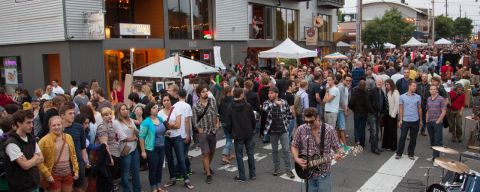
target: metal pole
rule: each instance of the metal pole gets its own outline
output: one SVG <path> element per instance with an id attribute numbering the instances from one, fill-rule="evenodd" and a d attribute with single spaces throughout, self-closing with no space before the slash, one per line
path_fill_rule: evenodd
<path id="1" fill-rule="evenodd" d="M 356 28 L 356 54 L 358 55 L 362 53 L 362 37 L 361 39 L 362 33 L 362 0 L 357 0 L 357 11 Z"/>
<path id="2" fill-rule="evenodd" d="M 434 1 L 436 0 L 432 0 L 432 37 L 431 35 L 432 39 L 432 45 L 434 45 L 435 39 L 435 3 Z"/>
<path id="3" fill-rule="evenodd" d="M 448 0 L 445 0 L 445 16 L 448 17 Z"/>
<path id="4" fill-rule="evenodd" d="M 135 49 L 133 48 L 131 48 L 130 51 L 130 65 L 131 73 L 133 76 L 133 71 L 134 57 L 134 53 Z"/>

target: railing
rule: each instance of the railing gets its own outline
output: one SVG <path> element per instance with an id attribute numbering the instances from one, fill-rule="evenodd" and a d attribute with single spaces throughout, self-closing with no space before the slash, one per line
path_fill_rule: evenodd
<path id="1" fill-rule="evenodd" d="M 340 8 L 344 6 L 345 2 L 345 0 L 317 0 L 317 2 L 318 6 L 322 6 L 335 7 Z"/>

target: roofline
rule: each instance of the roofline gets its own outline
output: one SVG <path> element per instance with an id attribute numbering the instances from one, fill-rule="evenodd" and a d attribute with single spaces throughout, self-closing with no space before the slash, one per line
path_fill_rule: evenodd
<path id="1" fill-rule="evenodd" d="M 373 4 L 382 4 L 380 3 L 393 4 L 403 6 L 411 9 L 417 12 L 418 13 L 420 13 L 426 15 L 428 14 L 419 9 L 408 5 L 396 2 L 388 1 L 373 1 L 375 2 L 371 2 L 363 3 L 363 6 Z M 427 10 L 429 9 L 427 8 L 426 8 Z"/>

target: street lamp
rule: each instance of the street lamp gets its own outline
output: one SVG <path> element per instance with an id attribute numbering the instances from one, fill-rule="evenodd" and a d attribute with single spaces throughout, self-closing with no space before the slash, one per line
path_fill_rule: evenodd
<path id="1" fill-rule="evenodd" d="M 131 48 L 130 51 L 130 63 L 131 73 L 133 76 L 133 69 L 134 57 L 134 53 L 135 49 L 133 48 Z"/>

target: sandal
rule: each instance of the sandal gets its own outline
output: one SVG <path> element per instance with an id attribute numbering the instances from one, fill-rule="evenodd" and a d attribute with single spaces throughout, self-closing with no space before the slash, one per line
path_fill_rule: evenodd
<path id="1" fill-rule="evenodd" d="M 187 182 L 185 183 L 184 184 L 184 185 L 186 188 L 191 190 L 194 189 L 194 186 L 189 183 L 191 182 Z"/>
<path id="2" fill-rule="evenodd" d="M 175 180 L 171 180 L 165 184 L 164 185 L 164 186 L 162 187 L 167 188 L 176 184 L 176 181 Z M 161 189 L 160 187 L 159 189 Z"/>
<path id="3" fill-rule="evenodd" d="M 158 188 L 157 191 L 158 192 L 169 192 L 167 190 L 162 188 Z"/>

